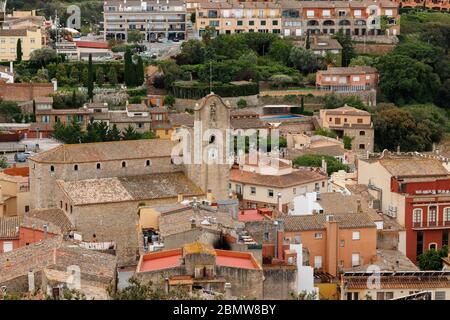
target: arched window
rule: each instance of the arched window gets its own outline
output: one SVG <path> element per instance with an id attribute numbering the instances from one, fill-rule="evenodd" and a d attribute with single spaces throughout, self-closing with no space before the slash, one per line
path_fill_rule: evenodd
<path id="1" fill-rule="evenodd" d="M 209 144 L 213 144 L 214 143 L 216 138 L 215 135 L 211 135 L 209 139 Z"/>
<path id="2" fill-rule="evenodd" d="M 50 167 L 50 171 L 53 172 L 55 171 L 55 168 L 52 164 Z"/>
<path id="3" fill-rule="evenodd" d="M 98 163 L 96 165 L 97 170 L 100 170 L 101 169 L 101 165 L 102 164 Z"/>
<path id="4" fill-rule="evenodd" d="M 147 167 L 151 166 L 151 161 L 150 160 L 146 160 L 146 165 Z"/>
<path id="5" fill-rule="evenodd" d="M 421 226 L 422 222 L 422 209 L 414 209 L 413 214 L 413 222 L 414 226 Z"/>
<path id="6" fill-rule="evenodd" d="M 437 250 L 437 244 L 435 243 L 430 243 L 429 246 L 429 250 Z"/>
<path id="7" fill-rule="evenodd" d="M 74 171 L 78 171 L 78 166 L 76 163 L 74 166 Z"/>
<path id="8" fill-rule="evenodd" d="M 125 161 L 122 161 L 122 168 L 126 168 L 127 165 Z"/>

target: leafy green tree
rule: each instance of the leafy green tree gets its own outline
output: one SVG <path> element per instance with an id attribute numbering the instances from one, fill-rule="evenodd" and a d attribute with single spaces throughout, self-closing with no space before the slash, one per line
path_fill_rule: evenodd
<path id="1" fill-rule="evenodd" d="M 52 61 L 55 61 L 57 57 L 56 52 L 55 50 L 48 48 L 41 48 L 43 49 L 38 49 L 33 51 L 31 54 L 30 58 L 30 62 L 36 65 L 41 68 L 45 67 L 48 64 Z"/>
<path id="2" fill-rule="evenodd" d="M 88 97 L 92 100 L 94 95 L 93 90 L 94 92 L 94 74 L 92 58 L 92 54 L 89 54 L 88 69 L 88 82 L 87 86 L 88 90 Z"/>
<path id="3" fill-rule="evenodd" d="M 356 56 L 352 40 L 350 35 L 348 35 L 344 34 L 343 30 L 341 28 L 336 35 L 335 38 L 340 44 L 342 47 L 342 66 L 346 68 L 349 64 L 352 58 Z"/>
<path id="4" fill-rule="evenodd" d="M 122 139 L 125 140 L 137 140 L 141 138 L 141 136 L 130 123 L 124 130 L 122 133 Z"/>
<path id="5" fill-rule="evenodd" d="M 417 257 L 419 268 L 422 270 L 442 270 L 443 265 L 442 260 L 442 258 L 447 257 L 448 253 L 448 246 L 443 246 L 441 249 L 437 250 L 433 249 L 429 250 L 422 254 Z"/>
<path id="6" fill-rule="evenodd" d="M 352 149 L 352 142 L 353 138 L 349 136 L 345 135 L 344 135 L 343 139 L 344 147 L 345 149 L 350 150 Z"/>
<path id="7" fill-rule="evenodd" d="M 158 137 L 155 132 L 151 131 L 147 131 L 142 134 L 140 139 L 157 139 Z"/>
<path id="8" fill-rule="evenodd" d="M 341 170 L 349 171 L 349 167 L 341 162 L 335 158 L 331 156 L 319 155 L 303 155 L 298 157 L 293 160 L 293 165 L 296 167 L 322 167 L 322 159 L 324 159 L 327 164 L 327 172 L 329 176 L 334 172 Z"/>
<path id="9" fill-rule="evenodd" d="M 424 63 L 404 55 L 392 54 L 388 54 L 381 57 L 377 66 L 380 76 L 380 83 L 379 87 L 382 94 L 390 101 L 400 105 L 415 102 L 427 102 L 432 101 L 440 86 L 440 81 L 438 75 L 434 73 L 431 67 Z"/>
<path id="10" fill-rule="evenodd" d="M 6 157 L 5 156 L 1 156 L 0 159 L 0 168 L 4 169 L 9 167 L 9 165 Z"/>
<path id="11" fill-rule="evenodd" d="M 306 74 L 307 73 L 315 72 L 318 68 L 318 60 L 316 55 L 312 51 L 307 49 L 303 47 L 293 47 L 291 50 L 289 59 L 291 64 L 300 71 Z"/>
<path id="12" fill-rule="evenodd" d="M 16 102 L 8 101 L 0 101 L 0 116 L 4 117 L 6 121 L 7 122 L 11 122 L 16 115 L 21 115 L 21 110 L 19 106 L 18 106 Z"/>
<path id="13" fill-rule="evenodd" d="M 289 60 L 290 53 L 292 49 L 293 46 L 291 42 L 287 40 L 283 39 L 278 39 L 271 44 L 269 49 L 268 52 L 269 55 L 272 59 L 281 63 L 284 65 L 288 65 L 290 61 Z"/>
<path id="14" fill-rule="evenodd" d="M 205 56 L 205 46 L 203 42 L 194 39 L 190 39 L 190 40 L 183 42 L 181 46 L 181 50 L 180 54 L 176 58 L 178 65 L 191 64 L 199 64 L 204 62 Z"/>
<path id="15" fill-rule="evenodd" d="M 238 108 L 246 108 L 247 106 L 247 101 L 245 99 L 241 98 L 237 103 Z"/>
<path id="16" fill-rule="evenodd" d="M 79 84 L 81 79 L 80 78 L 80 72 L 78 67 L 77 66 L 73 66 L 71 69 L 70 74 L 69 72 L 69 77 L 73 84 Z"/>
<path id="17" fill-rule="evenodd" d="M 175 103 L 175 97 L 173 95 L 169 94 L 164 97 L 164 105 L 169 105 L 167 106 L 173 107 Z"/>
<path id="18" fill-rule="evenodd" d="M 22 49 L 22 44 L 21 39 L 19 39 L 17 40 L 16 51 L 16 62 L 19 63 L 22 61 L 23 54 Z"/>
<path id="19" fill-rule="evenodd" d="M 117 127 L 116 124 L 113 124 L 112 128 L 107 132 L 107 141 L 119 141 L 121 138 L 120 132 Z"/>
<path id="20" fill-rule="evenodd" d="M 111 67 L 108 74 L 108 83 L 109 81 L 110 85 L 115 86 L 117 85 L 118 81 L 116 69 L 117 68 Z"/>
<path id="21" fill-rule="evenodd" d="M 81 78 L 82 82 L 84 86 L 84 87 L 88 87 L 89 79 L 89 71 L 87 67 L 85 67 L 82 69 Z"/>
<path id="22" fill-rule="evenodd" d="M 143 41 L 145 37 L 145 35 L 138 30 L 132 30 L 128 32 L 128 36 L 127 39 L 128 43 L 137 43 Z"/>
<path id="23" fill-rule="evenodd" d="M 42 68 L 37 71 L 35 79 L 34 79 L 36 82 L 45 83 L 49 81 L 49 77 L 48 70 L 43 68 Z"/>
<path id="24" fill-rule="evenodd" d="M 96 84 L 101 87 L 105 82 L 105 75 L 102 67 L 97 67 L 96 70 Z"/>
<path id="25" fill-rule="evenodd" d="M 450 79 L 448 79 L 442 84 L 437 93 L 435 99 L 435 103 L 439 106 L 443 108 L 450 109 Z"/>
<path id="26" fill-rule="evenodd" d="M 430 151 L 432 147 L 432 142 L 439 142 L 442 132 L 438 132 L 443 129 L 442 126 L 436 125 L 424 117 L 423 113 L 418 110 L 413 111 L 414 115 L 406 108 L 399 108 L 391 105 L 387 107 L 380 107 L 374 115 L 375 141 L 376 148 L 380 151 L 386 149 L 393 151 L 400 145 L 402 151 L 406 152 L 413 151 Z"/>
<path id="27" fill-rule="evenodd" d="M 202 39 L 205 44 L 208 45 L 211 41 L 216 35 L 217 33 L 215 28 L 210 26 L 206 26 L 202 35 Z"/>
<path id="28" fill-rule="evenodd" d="M 370 66 L 372 67 L 376 65 L 378 61 L 378 59 L 373 57 L 360 55 L 359 56 L 352 58 L 350 62 L 349 67 L 360 66 Z"/>
<path id="29" fill-rule="evenodd" d="M 59 64 L 57 65 L 56 74 L 56 78 L 61 85 L 62 85 L 66 84 L 68 79 L 67 76 L 67 72 L 65 67 L 63 64 Z"/>

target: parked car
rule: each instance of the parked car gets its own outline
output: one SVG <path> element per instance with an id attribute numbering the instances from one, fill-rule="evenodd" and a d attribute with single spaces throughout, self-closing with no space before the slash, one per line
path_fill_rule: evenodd
<path id="1" fill-rule="evenodd" d="M 26 162 L 31 155 L 30 153 L 26 152 L 22 152 L 20 153 L 16 153 L 14 156 L 14 160 L 17 162 Z"/>

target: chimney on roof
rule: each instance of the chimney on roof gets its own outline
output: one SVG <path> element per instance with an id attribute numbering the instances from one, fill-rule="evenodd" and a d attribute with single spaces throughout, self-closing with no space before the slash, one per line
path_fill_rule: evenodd
<path id="1" fill-rule="evenodd" d="M 357 213 L 363 213 L 361 202 L 361 200 L 359 199 L 357 199 Z"/>
<path id="2" fill-rule="evenodd" d="M 225 299 L 227 300 L 231 299 L 232 295 L 231 290 L 232 286 L 231 283 L 227 282 L 224 287 L 225 289 Z"/>

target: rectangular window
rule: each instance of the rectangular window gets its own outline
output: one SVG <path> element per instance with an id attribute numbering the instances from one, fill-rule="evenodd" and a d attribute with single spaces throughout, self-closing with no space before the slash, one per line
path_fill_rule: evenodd
<path id="1" fill-rule="evenodd" d="M 277 24 L 278 26 L 278 20 L 273 20 L 272 23 L 272 25 L 276 26 Z"/>
<path id="2" fill-rule="evenodd" d="M 323 10 L 322 13 L 323 16 L 326 17 L 330 17 L 331 13 L 330 10 Z"/>
<path id="3" fill-rule="evenodd" d="M 254 25 L 254 21 L 252 20 L 250 20 L 249 23 L 250 26 L 253 26 Z"/>
<path id="4" fill-rule="evenodd" d="M 266 25 L 266 21 L 265 20 L 261 20 L 260 22 L 261 26 L 265 26 Z"/>
<path id="5" fill-rule="evenodd" d="M 353 76 L 353 81 L 360 81 L 360 77 L 358 76 Z"/>
<path id="6" fill-rule="evenodd" d="M 353 231 L 352 234 L 352 240 L 360 240 L 360 231 Z"/>
<path id="7" fill-rule="evenodd" d="M 263 240 L 266 242 L 269 241 L 269 232 L 264 232 L 263 236 Z"/>
<path id="8" fill-rule="evenodd" d="M 344 247 L 345 245 L 345 240 L 340 240 L 340 247 Z"/>
<path id="9" fill-rule="evenodd" d="M 243 21 L 242 20 L 238 20 L 237 23 L 238 26 L 242 26 L 243 25 Z"/>
<path id="10" fill-rule="evenodd" d="M 446 300 L 446 292 L 444 291 L 436 291 L 435 294 L 435 300 Z"/>
<path id="11" fill-rule="evenodd" d="M 315 239 L 322 239 L 322 233 L 315 233 L 314 236 Z"/>
<path id="12" fill-rule="evenodd" d="M 307 10 L 307 17 L 314 17 L 314 10 Z"/>
<path id="13" fill-rule="evenodd" d="M 256 187 L 250 187 L 250 193 L 253 195 L 257 194 L 256 193 Z"/>
<path id="14" fill-rule="evenodd" d="M 386 9 L 385 11 L 385 15 L 388 16 L 392 16 L 393 14 L 393 13 L 392 9 Z"/>
<path id="15" fill-rule="evenodd" d="M 416 246 L 416 255 L 418 256 L 422 254 L 423 252 L 423 231 L 419 231 L 418 233 L 417 231 Z"/>
<path id="16" fill-rule="evenodd" d="M 322 268 L 322 256 L 315 256 L 314 259 L 314 268 L 318 269 Z"/>
<path id="17" fill-rule="evenodd" d="M 273 197 L 274 195 L 274 191 L 272 189 L 268 189 L 268 197 Z"/>
<path id="18" fill-rule="evenodd" d="M 355 267 L 360 265 L 360 254 L 358 253 L 352 253 L 352 267 Z"/>
<path id="19" fill-rule="evenodd" d="M 4 254 L 5 252 L 9 252 L 13 250 L 13 242 L 11 241 L 6 241 L 4 242 L 3 243 L 3 250 Z"/>
<path id="20" fill-rule="evenodd" d="M 354 16 L 356 17 L 360 17 L 361 15 L 361 10 L 354 10 Z"/>

